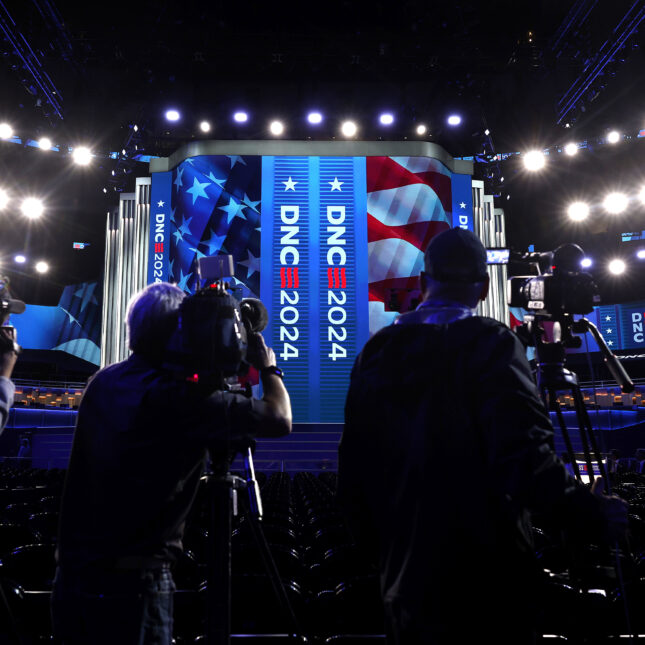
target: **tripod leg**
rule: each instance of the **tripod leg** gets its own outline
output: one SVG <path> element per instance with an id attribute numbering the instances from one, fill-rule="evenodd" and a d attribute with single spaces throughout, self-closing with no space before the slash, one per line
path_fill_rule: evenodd
<path id="1" fill-rule="evenodd" d="M 554 389 L 548 388 L 548 399 L 551 407 L 556 413 L 560 430 L 566 446 L 572 465 L 576 479 L 582 483 L 582 479 L 571 441 L 562 411 L 557 401 L 557 394 Z"/>
<path id="2" fill-rule="evenodd" d="M 291 626 L 291 633 L 296 635 L 302 633 L 298 622 L 281 579 L 277 566 L 271 552 L 263 531 L 256 517 L 251 512 L 247 512 L 246 517 L 249 522 L 255 540 L 272 586 L 281 607 Z"/>
<path id="3" fill-rule="evenodd" d="M 581 434 L 583 424 L 600 470 L 600 475 L 608 482 L 606 470 L 602 460 L 602 456 L 600 452 L 596 438 L 593 432 L 593 429 L 588 411 L 585 405 L 581 390 L 578 386 L 573 392 L 574 399 L 578 416 L 581 422 L 580 425 Z"/>

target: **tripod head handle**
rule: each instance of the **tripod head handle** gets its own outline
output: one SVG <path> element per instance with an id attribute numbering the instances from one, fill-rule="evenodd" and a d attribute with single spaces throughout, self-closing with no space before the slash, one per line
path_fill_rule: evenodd
<path id="1" fill-rule="evenodd" d="M 622 393 L 631 393 L 635 389 L 634 384 L 621 363 L 608 347 L 600 332 L 594 324 L 584 317 L 576 321 L 576 325 L 580 324 L 580 327 L 585 327 L 584 331 L 590 331 L 597 343 L 603 356 L 604 361 L 613 377 L 621 389 Z"/>

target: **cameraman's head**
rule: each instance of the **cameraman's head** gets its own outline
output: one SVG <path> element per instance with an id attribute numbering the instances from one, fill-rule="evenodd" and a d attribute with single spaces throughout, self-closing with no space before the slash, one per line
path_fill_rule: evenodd
<path id="1" fill-rule="evenodd" d="M 134 353 L 142 355 L 155 364 L 162 360 L 169 341 L 177 326 L 180 306 L 185 296 L 184 292 L 176 286 L 163 282 L 149 285 L 133 296 L 128 306 L 127 321 L 129 347 Z"/>
<path id="2" fill-rule="evenodd" d="M 479 238 L 473 232 L 460 228 L 453 228 L 441 233 L 432 239 L 426 250 L 424 258 L 424 270 L 420 276 L 421 289 L 424 300 L 443 299 L 458 302 L 474 308 L 478 302 L 485 299 L 488 293 L 489 283 L 486 260 L 486 250 Z"/>

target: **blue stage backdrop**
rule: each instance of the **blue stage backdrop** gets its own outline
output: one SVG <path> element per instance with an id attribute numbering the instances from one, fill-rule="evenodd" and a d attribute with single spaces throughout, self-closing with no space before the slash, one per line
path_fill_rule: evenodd
<path id="1" fill-rule="evenodd" d="M 260 297 L 269 310 L 270 322 L 264 336 L 274 349 L 285 375 L 297 422 L 342 422 L 345 393 L 354 359 L 369 337 L 397 316 L 391 305 L 396 294 L 416 290 L 425 247 L 434 234 L 453 226 L 453 212 L 459 215 L 454 224 L 472 229 L 471 176 L 452 174 L 439 160 L 421 157 L 201 156 L 185 159 L 172 171 L 152 174 L 151 236 L 148 281 L 173 281 L 189 294 L 195 292 L 197 261 L 202 257 L 230 253 L 235 259 L 235 275 L 231 281 L 241 297 Z"/>
<path id="2" fill-rule="evenodd" d="M 96 365 L 100 365 L 101 295 L 101 287 L 98 281 L 73 285 L 69 285 L 64 288 L 57 306 L 27 305 L 24 314 L 10 316 L 10 324 L 16 326 L 19 344 L 26 349 L 55 350 L 64 351 Z"/>

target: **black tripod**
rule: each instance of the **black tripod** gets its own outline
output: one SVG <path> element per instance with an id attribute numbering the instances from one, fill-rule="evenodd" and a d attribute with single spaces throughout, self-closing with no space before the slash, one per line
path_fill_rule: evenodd
<path id="1" fill-rule="evenodd" d="M 262 505 L 259 488 L 255 476 L 251 448 L 247 446 L 239 451 L 244 457 L 245 479 L 229 473 L 229 463 L 218 465 L 202 478 L 209 492 L 210 503 L 209 530 L 209 556 L 207 564 L 207 645 L 229 645 L 231 632 L 231 577 L 233 517 L 237 516 L 241 506 L 246 506 L 244 511 L 274 592 L 289 626 L 290 642 L 306 642 L 300 628 L 264 534 L 260 524 L 262 517 Z M 247 503 L 240 499 L 239 492 L 246 490 L 248 494 Z"/>

